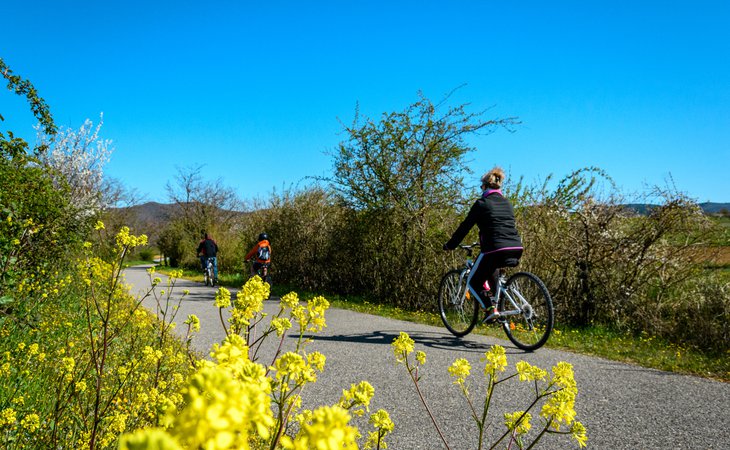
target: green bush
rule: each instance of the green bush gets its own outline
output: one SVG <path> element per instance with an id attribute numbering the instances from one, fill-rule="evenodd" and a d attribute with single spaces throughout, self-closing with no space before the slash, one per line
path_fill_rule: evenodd
<path id="1" fill-rule="evenodd" d="M 137 255 L 140 260 L 145 261 L 153 261 L 153 259 L 156 255 L 155 248 L 145 247 L 139 250 L 138 249 Z"/>

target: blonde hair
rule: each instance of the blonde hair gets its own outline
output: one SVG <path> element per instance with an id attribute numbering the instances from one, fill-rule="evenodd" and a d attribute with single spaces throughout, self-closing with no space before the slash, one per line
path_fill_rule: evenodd
<path id="1" fill-rule="evenodd" d="M 502 185 L 505 178 L 505 173 L 500 167 L 496 166 L 488 172 L 482 176 L 481 180 L 482 184 L 486 186 L 491 189 L 500 189 Z"/>

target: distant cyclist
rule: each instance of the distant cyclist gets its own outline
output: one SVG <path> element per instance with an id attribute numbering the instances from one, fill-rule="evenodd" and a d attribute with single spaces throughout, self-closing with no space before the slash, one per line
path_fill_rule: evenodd
<path id="1" fill-rule="evenodd" d="M 258 241 L 247 254 L 244 259 L 247 261 L 250 260 L 254 260 L 252 265 L 251 274 L 252 276 L 257 273 L 261 268 L 270 266 L 271 260 L 271 246 L 268 234 L 264 232 L 258 236 Z"/>
<path id="2" fill-rule="evenodd" d="M 481 178 L 483 194 L 472 206 L 467 216 L 458 227 L 451 238 L 444 246 L 444 250 L 452 250 L 456 248 L 476 223 L 478 227 L 481 252 L 474 263 L 468 279 L 468 283 L 472 292 L 478 295 L 482 307 L 487 309 L 487 321 L 496 320 L 500 314 L 491 296 L 495 294 L 500 268 L 508 266 L 516 266 L 523 252 L 523 246 L 515 224 L 514 212 L 510 203 L 503 195 L 500 189 L 505 178 L 504 171 L 498 167 L 494 167 Z M 493 292 L 486 291 L 485 280 Z"/>
<path id="3" fill-rule="evenodd" d="M 197 254 L 200 259 L 203 271 L 207 270 L 206 269 L 208 259 L 212 260 L 214 272 L 214 283 L 218 284 L 217 252 L 219 251 L 217 243 L 206 231 L 202 233 L 203 238 L 199 243 L 197 250 Z"/>

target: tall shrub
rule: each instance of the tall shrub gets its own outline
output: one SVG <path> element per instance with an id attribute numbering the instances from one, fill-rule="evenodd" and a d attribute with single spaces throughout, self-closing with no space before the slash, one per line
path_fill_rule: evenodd
<path id="1" fill-rule="evenodd" d="M 609 179 L 605 173 L 597 169 L 581 169 L 561 180 L 554 189 L 547 189 L 547 183 L 537 188 L 520 186 L 517 197 L 517 221 L 526 246 L 523 267 L 536 272 L 546 281 L 556 305 L 558 321 L 580 326 L 598 323 L 677 338 L 682 323 L 668 319 L 673 316 L 671 310 L 687 310 L 685 293 L 707 280 L 700 269 L 697 249 L 706 244 L 712 232 L 712 224 L 695 203 L 682 194 L 670 189 L 660 189 L 650 193 L 657 203 L 644 215 L 626 207 L 615 189 L 603 198 L 596 182 Z M 730 303 L 726 297 L 723 302 L 725 310 Z"/>
<path id="2" fill-rule="evenodd" d="M 331 182 L 342 203 L 356 213 L 361 238 L 360 247 L 355 249 L 362 258 L 361 274 L 370 278 L 368 283 L 377 297 L 410 307 L 431 304 L 437 279 L 442 269 L 435 266 L 445 235 L 441 225 L 445 217 L 453 215 L 453 206 L 462 202 L 465 174 L 471 173 L 464 157 L 474 149 L 466 143 L 466 137 L 476 133 L 489 133 L 500 127 L 508 128 L 517 123 L 515 118 L 483 119 L 484 112 L 472 113 L 466 111 L 466 105 L 451 107 L 445 106 L 446 100 L 436 105 L 420 94 L 419 99 L 402 111 L 383 114 L 379 122 L 368 119 L 361 120 L 357 113 L 352 125 L 344 127 L 347 139 L 340 143 L 333 159 L 334 173 Z"/>

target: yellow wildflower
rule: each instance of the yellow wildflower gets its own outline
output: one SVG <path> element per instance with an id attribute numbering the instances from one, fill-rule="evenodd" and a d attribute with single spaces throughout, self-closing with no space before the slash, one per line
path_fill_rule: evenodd
<path id="1" fill-rule="evenodd" d="M 485 375 L 494 376 L 497 371 L 503 371 L 506 369 L 507 365 L 506 353 L 504 347 L 495 344 L 489 351 L 485 352 L 484 357 L 480 360 L 486 362 L 484 371 Z"/>
<path id="2" fill-rule="evenodd" d="M 302 424 L 294 440 L 288 438 L 282 439 L 282 446 L 287 449 L 299 450 L 320 449 L 338 449 L 357 448 L 357 441 L 358 433 L 357 429 L 349 425 L 350 417 L 347 411 L 337 406 L 323 406 L 312 412 L 311 420 Z"/>
<path id="3" fill-rule="evenodd" d="M 584 426 L 581 422 L 574 421 L 571 427 L 571 433 L 572 437 L 576 440 L 580 447 L 586 447 L 588 438 L 587 435 L 586 430 Z"/>
<path id="4" fill-rule="evenodd" d="M 275 329 L 277 336 L 282 336 L 286 331 L 293 326 L 288 318 L 274 317 L 271 322 L 271 327 Z"/>
<path id="5" fill-rule="evenodd" d="M 228 308 L 231 304 L 231 295 L 229 290 L 224 287 L 220 287 L 217 291 L 215 297 L 215 306 L 219 308 Z"/>
<path id="6" fill-rule="evenodd" d="M 21 421 L 21 426 L 26 430 L 31 433 L 35 432 L 40 426 L 40 419 L 37 413 L 32 413 L 25 416 Z"/>
<path id="7" fill-rule="evenodd" d="M 179 444 L 167 431 L 156 428 L 150 428 L 137 431 L 133 433 L 124 435 L 120 438 L 119 445 L 119 450 L 183 450 Z"/>
<path id="8" fill-rule="evenodd" d="M 563 389 L 551 395 L 546 403 L 542 407 L 540 415 L 546 419 L 551 421 L 552 426 L 555 430 L 559 430 L 561 423 L 570 424 L 574 421 L 576 414 L 574 407 L 575 395 L 574 391 L 567 389 Z"/>
<path id="9" fill-rule="evenodd" d="M 349 390 L 344 390 L 337 405 L 343 408 L 349 410 L 356 406 L 360 406 L 364 407 L 366 411 L 369 411 L 369 407 L 370 401 L 374 395 L 374 389 L 370 383 L 366 381 L 362 381 L 356 385 L 352 384 Z M 357 410 L 352 413 L 358 415 L 364 414 L 363 410 Z"/>
<path id="10" fill-rule="evenodd" d="M 322 372 L 324 369 L 326 359 L 325 355 L 319 352 L 313 352 L 307 355 L 308 363 L 319 371 Z"/>
<path id="11" fill-rule="evenodd" d="M 525 361 L 520 361 L 516 363 L 516 367 L 520 381 L 527 381 L 544 380 L 547 376 L 547 372 L 544 370 L 536 366 L 532 366 L 532 365 Z"/>
<path id="12" fill-rule="evenodd" d="M 190 325 L 191 329 L 195 332 L 201 331 L 200 330 L 200 322 L 199 318 L 195 315 L 190 313 L 184 323 Z"/>
<path id="13" fill-rule="evenodd" d="M 469 377 L 471 368 L 470 363 L 465 358 L 460 358 L 456 360 L 452 364 L 448 369 L 449 374 L 457 379 L 453 384 L 463 384 L 467 377 Z"/>
<path id="14" fill-rule="evenodd" d="M 408 355 L 414 351 L 415 343 L 409 336 L 406 332 L 400 332 L 399 336 L 395 339 L 391 345 L 396 358 L 397 362 L 403 362 Z"/>
<path id="15" fill-rule="evenodd" d="M 8 425 L 13 425 L 17 419 L 15 410 L 12 408 L 4 408 L 0 413 L 0 427 Z"/>
<path id="16" fill-rule="evenodd" d="M 291 292 L 281 297 L 280 304 L 282 308 L 288 308 L 292 309 L 299 304 L 298 294 L 294 292 Z"/>
<path id="17" fill-rule="evenodd" d="M 526 413 L 523 411 L 517 411 L 513 413 L 505 413 L 504 416 L 505 420 L 505 424 L 510 431 L 514 432 L 518 435 L 526 434 L 531 428 L 530 421 L 532 417 L 530 413 Z"/>

